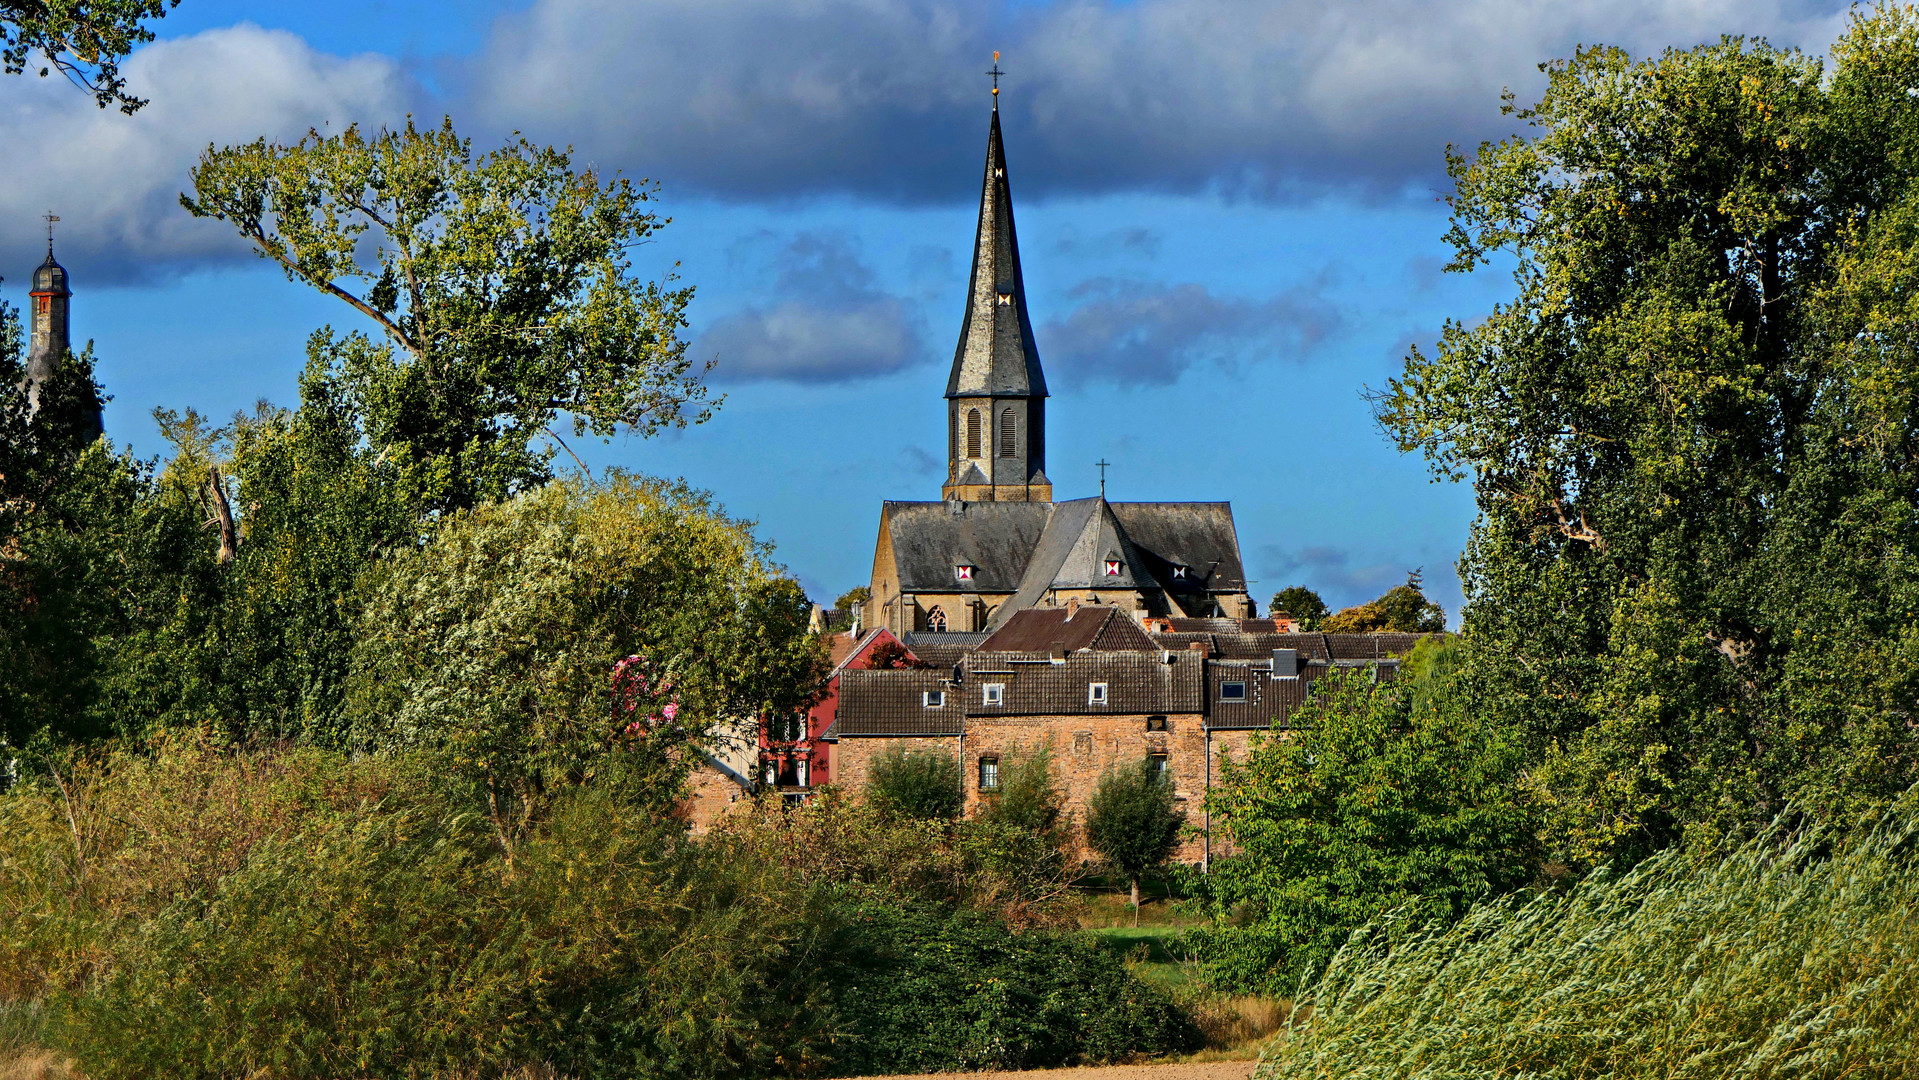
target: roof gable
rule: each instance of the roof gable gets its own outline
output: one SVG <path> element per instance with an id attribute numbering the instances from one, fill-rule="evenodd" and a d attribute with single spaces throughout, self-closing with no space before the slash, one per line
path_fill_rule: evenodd
<path id="1" fill-rule="evenodd" d="M 1050 608 L 1026 610 L 1012 614 L 1003 626 L 978 646 L 979 651 L 1047 653 L 1057 648 L 1069 653 L 1084 651 L 1112 652 L 1117 651 L 1160 652 L 1159 646 L 1123 612 L 1116 608 L 1102 605 L 1080 605 L 1076 608 Z"/>

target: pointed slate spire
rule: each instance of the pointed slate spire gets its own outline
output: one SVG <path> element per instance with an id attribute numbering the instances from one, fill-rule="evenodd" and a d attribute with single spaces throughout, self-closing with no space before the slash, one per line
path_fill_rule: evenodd
<path id="1" fill-rule="evenodd" d="M 1048 394 L 1033 338 L 1025 298 L 997 104 L 995 96 L 968 301 L 945 397 L 981 396 L 1047 398 Z"/>

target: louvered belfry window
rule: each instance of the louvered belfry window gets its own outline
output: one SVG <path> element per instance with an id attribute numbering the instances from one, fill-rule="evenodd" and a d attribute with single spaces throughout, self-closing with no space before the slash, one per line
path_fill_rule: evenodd
<path id="1" fill-rule="evenodd" d="M 1017 457 L 1017 429 L 1014 409 L 1009 408 L 1003 410 L 1000 416 L 1000 423 L 998 431 L 999 456 L 1003 458 Z"/>
<path id="2" fill-rule="evenodd" d="M 982 457 L 982 416 L 978 409 L 968 411 L 967 418 L 967 457 L 976 459 Z"/>

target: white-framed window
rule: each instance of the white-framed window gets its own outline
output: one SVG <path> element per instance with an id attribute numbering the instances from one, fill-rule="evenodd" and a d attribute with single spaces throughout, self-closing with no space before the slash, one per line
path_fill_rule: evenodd
<path id="1" fill-rule="evenodd" d="M 975 566 L 968 564 L 955 564 L 956 581 L 968 581 L 973 580 L 975 572 Z"/>
<path id="2" fill-rule="evenodd" d="M 922 702 L 924 708 L 940 708 L 944 706 L 944 691 L 939 690 L 923 691 Z"/>
<path id="3" fill-rule="evenodd" d="M 1230 681 L 1221 683 L 1220 692 L 1220 700 L 1224 702 L 1243 702 L 1247 700 L 1247 684 L 1242 681 Z"/>
<path id="4" fill-rule="evenodd" d="M 980 757 L 978 765 L 978 778 L 979 790 L 983 792 L 990 792 L 997 791 L 1000 785 L 999 772 L 999 758 L 994 755 Z"/>
<path id="5" fill-rule="evenodd" d="M 1004 698 L 1004 684 L 998 683 L 988 683 L 982 685 L 982 704 L 989 706 L 997 706 L 1003 704 Z"/>
<path id="6" fill-rule="evenodd" d="M 1113 559 L 1104 560 L 1104 572 L 1105 576 L 1118 576 L 1121 574 L 1123 565 L 1121 560 Z"/>
<path id="7" fill-rule="evenodd" d="M 1088 683 L 1088 705 L 1105 705 L 1108 701 L 1108 684 L 1104 682 Z"/>

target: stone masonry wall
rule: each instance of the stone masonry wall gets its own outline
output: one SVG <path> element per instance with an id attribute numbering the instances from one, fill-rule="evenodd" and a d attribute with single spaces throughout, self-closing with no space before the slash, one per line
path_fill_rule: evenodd
<path id="1" fill-rule="evenodd" d="M 1074 856 L 1091 859 L 1080 838 L 1087 806 L 1105 769 L 1153 754 L 1166 754 L 1180 808 L 1185 809 L 1190 832 L 1173 859 L 1195 865 L 1206 857 L 1204 796 L 1208 785 L 1205 735 L 1198 715 L 1168 715 L 1166 731 L 1147 731 L 1147 716 L 1059 716 L 968 719 L 964 747 L 956 737 L 841 737 L 835 754 L 837 783 L 855 792 L 865 784 L 872 760 L 890 744 L 900 743 L 911 749 L 960 755 L 969 815 L 981 806 L 979 761 L 997 755 L 1003 773 L 1019 757 L 1051 743 L 1054 778 L 1076 827 Z M 1218 783 L 1220 762 L 1226 754 L 1243 761 L 1253 731 L 1213 731 L 1211 782 Z M 1231 853 L 1231 843 L 1222 829 L 1214 829 L 1211 854 L 1218 858 Z"/>

